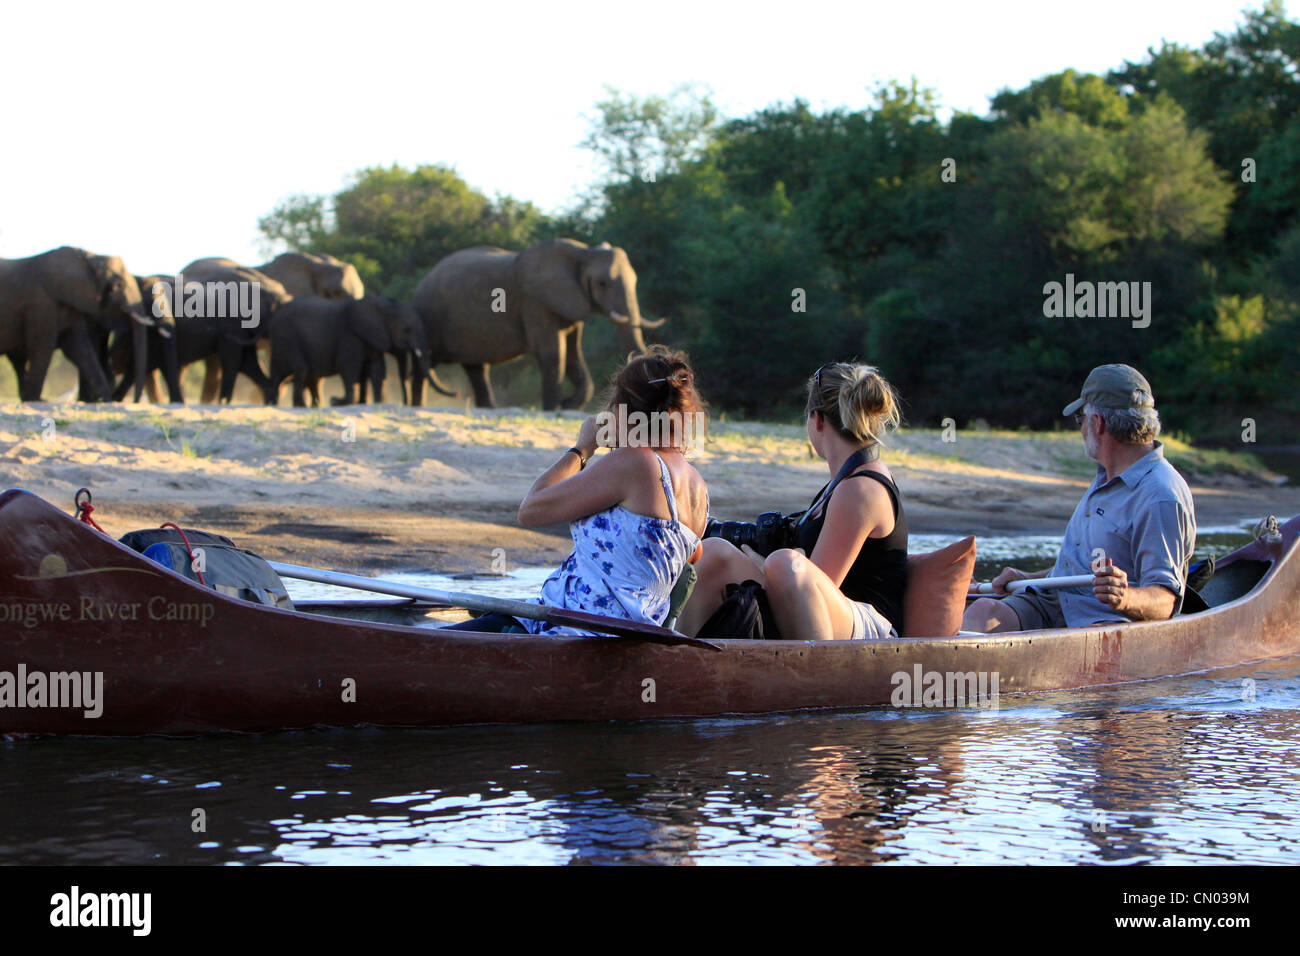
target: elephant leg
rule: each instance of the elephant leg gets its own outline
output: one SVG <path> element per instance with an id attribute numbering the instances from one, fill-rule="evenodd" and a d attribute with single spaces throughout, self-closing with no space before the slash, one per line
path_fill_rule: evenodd
<path id="1" fill-rule="evenodd" d="M 418 364 L 413 362 L 412 365 L 410 381 L 410 406 L 417 407 L 422 405 L 424 386 L 425 383 L 423 377 L 417 375 Z M 399 369 L 403 368 L 403 363 L 399 361 Z"/>
<path id="2" fill-rule="evenodd" d="M 338 355 L 337 369 L 342 381 L 344 389 L 342 397 L 338 404 L 347 405 L 357 404 L 359 397 L 358 392 L 360 388 L 364 388 L 364 381 L 370 369 L 370 359 L 362 352 L 358 351 Z"/>
<path id="3" fill-rule="evenodd" d="M 277 354 L 273 350 L 270 366 L 270 372 L 267 386 L 263 393 L 265 405 L 278 405 L 280 387 L 288 376 L 289 372 Z"/>
<path id="4" fill-rule="evenodd" d="M 401 393 L 400 403 L 411 405 L 410 393 L 408 389 L 408 352 L 404 350 L 396 353 L 395 360 L 397 371 L 399 388 Z M 418 369 L 419 362 L 412 361 L 410 365 Z"/>
<path id="5" fill-rule="evenodd" d="M 344 406 L 357 404 L 359 381 L 347 375 L 342 376 L 344 393 L 331 401 L 333 405 Z"/>
<path id="6" fill-rule="evenodd" d="M 383 404 L 385 400 L 386 355 L 381 353 L 372 360 L 369 372 L 369 381 L 372 393 L 371 400 L 376 404 Z M 361 402 L 365 404 L 366 398 L 364 393 L 365 381 L 363 378 Z"/>
<path id="7" fill-rule="evenodd" d="M 219 348 L 220 359 L 219 374 L 219 402 L 228 404 L 232 401 L 234 387 L 242 360 L 241 351 L 235 344 L 223 342 Z"/>
<path id="8" fill-rule="evenodd" d="M 307 380 L 308 388 L 310 392 L 313 407 L 319 408 L 322 404 L 320 386 L 322 380 L 321 376 L 312 375 Z"/>
<path id="9" fill-rule="evenodd" d="M 75 325 L 61 336 L 59 342 L 59 347 L 84 377 L 94 401 L 111 401 L 114 389 L 88 332 L 79 325 Z"/>
<path id="10" fill-rule="evenodd" d="M 132 384 L 130 375 L 125 375 L 115 388 L 112 395 L 112 401 L 117 402 L 123 402 L 128 391 L 129 392 Z M 84 375 L 81 380 L 84 382 Z"/>
<path id="11" fill-rule="evenodd" d="M 489 377 L 490 366 L 486 363 L 471 364 L 463 362 L 462 367 L 468 377 L 475 396 L 475 402 L 478 407 L 490 408 L 495 406 L 494 398 L 491 387 Z M 422 386 L 421 380 L 412 377 L 412 389 L 413 393 Z"/>
<path id="12" fill-rule="evenodd" d="M 270 381 L 263 371 L 259 361 L 256 347 L 241 347 L 241 364 L 238 371 L 250 378 L 255 386 L 263 395 L 270 386 Z"/>
<path id="13" fill-rule="evenodd" d="M 205 371 L 200 400 L 204 404 L 210 404 L 216 401 L 221 385 L 221 366 L 217 360 L 210 356 L 205 361 Z"/>
<path id="14" fill-rule="evenodd" d="M 93 402 L 108 399 L 120 401 L 113 386 L 112 371 L 108 353 L 108 333 L 92 326 L 93 331 L 87 328 L 84 334 L 89 350 L 93 352 L 100 368 L 105 370 L 105 376 L 108 380 L 111 394 L 103 396 L 97 395 L 93 376 L 83 369 L 81 363 L 73 360 L 78 368 L 78 402 Z M 61 340 L 60 345 L 71 360 L 72 355 L 67 346 L 76 336 L 76 332 L 70 329 Z M 129 367 L 125 375 L 129 378 L 130 372 Z"/>
<path id="15" fill-rule="evenodd" d="M 564 408 L 582 408 L 590 401 L 594 393 L 594 386 L 581 347 L 583 324 L 578 322 L 568 334 L 566 374 L 574 389 L 573 393 L 561 403 Z"/>
<path id="16" fill-rule="evenodd" d="M 169 402 L 175 404 L 184 404 L 184 397 L 181 385 L 179 364 L 176 339 L 176 333 L 164 342 L 161 347 L 163 351 L 161 366 L 168 391 Z"/>
<path id="17" fill-rule="evenodd" d="M 44 382 L 52 356 L 52 349 L 34 349 L 22 365 L 19 375 L 19 392 L 21 401 L 40 401 Z"/>
<path id="18" fill-rule="evenodd" d="M 566 356 L 566 333 L 558 333 L 554 338 L 543 343 L 536 353 L 542 383 L 542 406 L 545 411 L 555 410 L 560 407 L 561 376 L 564 372 Z"/>

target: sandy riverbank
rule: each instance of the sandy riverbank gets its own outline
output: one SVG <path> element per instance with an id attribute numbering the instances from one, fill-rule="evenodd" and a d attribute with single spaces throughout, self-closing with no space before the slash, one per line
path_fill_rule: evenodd
<path id="1" fill-rule="evenodd" d="M 517 527 L 514 511 L 530 484 L 575 438 L 583 415 L 535 413 L 513 409 L 469 412 L 384 406 L 322 410 L 269 407 L 0 405 L 0 487 L 22 487 L 69 509 L 75 489 L 86 485 L 94 491 L 97 520 L 113 535 L 167 521 L 222 532 L 269 558 L 358 571 L 425 569 L 451 572 L 488 569 L 498 547 L 509 566 L 553 563 L 568 553 L 564 527 L 535 532 Z M 1062 529 L 1093 470 L 1074 433 L 958 432 L 950 442 L 935 430 L 905 430 L 894 437 L 886 457 L 905 496 L 910 528 L 917 532 L 964 534 L 1055 533 Z M 750 519 L 761 510 L 802 508 L 828 476 L 823 462 L 810 457 L 801 427 L 716 421 L 696 465 L 710 484 L 713 512 L 723 518 Z M 1200 453 L 1172 441 L 1168 452 L 1193 484 L 1200 525 L 1226 524 L 1271 512 L 1288 516 L 1300 512 L 1300 487 L 1278 486 L 1234 456 Z"/>

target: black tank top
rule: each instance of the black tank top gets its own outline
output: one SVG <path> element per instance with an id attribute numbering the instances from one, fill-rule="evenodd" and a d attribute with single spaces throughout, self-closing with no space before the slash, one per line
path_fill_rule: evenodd
<path id="1" fill-rule="evenodd" d="M 841 592 L 852 601 L 870 604 L 887 618 L 899 633 L 903 633 L 903 596 L 906 582 L 908 531 L 899 493 L 893 482 L 883 474 L 868 470 L 846 476 L 843 480 L 869 476 L 884 485 L 890 496 L 895 518 L 893 530 L 886 536 L 879 538 L 867 538 L 841 584 Z M 798 529 L 798 546 L 811 557 L 823 526 L 830 497 L 822 504 L 819 516 L 802 521 Z"/>

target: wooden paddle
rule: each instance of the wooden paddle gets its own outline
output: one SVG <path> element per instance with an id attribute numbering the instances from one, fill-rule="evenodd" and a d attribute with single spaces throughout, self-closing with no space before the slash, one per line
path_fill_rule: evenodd
<path id="1" fill-rule="evenodd" d="M 684 645 L 716 651 L 722 650 L 718 645 L 654 625 L 584 612 L 557 608 L 517 600 L 460 592 L 445 591 L 415 586 L 363 576 L 275 562 L 268 562 L 277 573 L 285 577 L 397 596 L 425 600 L 449 606 L 532 619 L 618 637 L 668 645 Z"/>
<path id="2" fill-rule="evenodd" d="M 1091 586 L 1094 580 L 1094 575 L 1078 575 L 1074 576 L 1052 577 L 1014 580 L 1006 585 L 1007 593 L 1017 593 L 1030 586 L 1041 589 L 1052 589 L 1073 588 Z M 1000 593 L 993 590 L 992 582 L 982 582 L 975 585 L 970 589 L 969 593 L 982 595 Z"/>

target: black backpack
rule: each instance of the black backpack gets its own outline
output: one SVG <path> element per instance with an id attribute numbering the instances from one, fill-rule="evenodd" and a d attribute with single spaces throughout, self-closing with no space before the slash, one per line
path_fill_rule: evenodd
<path id="1" fill-rule="evenodd" d="M 764 588 L 755 580 L 747 580 L 739 584 L 729 583 L 726 587 L 726 595 L 721 605 L 702 626 L 696 636 L 706 640 L 738 639 L 749 640 L 768 640 L 781 639 Z"/>
<path id="2" fill-rule="evenodd" d="M 130 532 L 119 539 L 123 544 L 164 566 L 196 582 L 201 569 L 205 585 L 222 593 L 251 602 L 293 610 L 293 605 L 281 578 L 260 556 L 239 547 L 229 538 L 215 533 L 186 529 L 184 534 L 200 563 L 192 560 L 181 533 L 172 528 L 156 528 Z"/>

